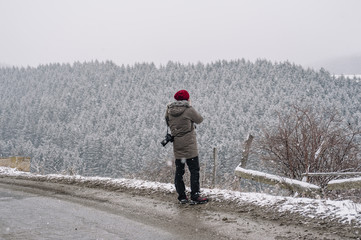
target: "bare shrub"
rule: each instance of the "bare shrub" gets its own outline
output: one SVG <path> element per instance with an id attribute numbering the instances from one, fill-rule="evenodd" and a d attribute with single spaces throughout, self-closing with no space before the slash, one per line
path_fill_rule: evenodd
<path id="1" fill-rule="evenodd" d="M 296 106 L 292 106 L 291 114 L 284 114 L 278 113 L 278 117 L 279 121 L 278 126 L 271 127 L 263 130 L 263 134 L 258 143 L 258 148 L 262 152 L 261 158 L 272 163 L 276 170 L 287 177 L 294 179 L 302 180 L 302 174 L 310 172 L 336 172 L 357 171 L 361 168 L 359 152 L 360 148 L 360 139 L 356 138 L 360 136 L 360 130 L 355 129 L 348 123 L 344 121 L 334 109 L 330 110 L 316 111 L 309 107 L 303 108 Z M 335 176 L 329 176 L 325 177 L 312 177 L 308 181 L 324 188 L 330 180 L 336 178 Z"/>

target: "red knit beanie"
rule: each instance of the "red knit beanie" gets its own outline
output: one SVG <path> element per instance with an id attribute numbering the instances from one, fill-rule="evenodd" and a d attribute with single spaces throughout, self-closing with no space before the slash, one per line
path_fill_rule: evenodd
<path id="1" fill-rule="evenodd" d="M 177 92 L 174 96 L 174 98 L 178 101 L 184 100 L 188 100 L 190 96 L 189 97 L 189 93 L 185 90 L 181 90 Z"/>

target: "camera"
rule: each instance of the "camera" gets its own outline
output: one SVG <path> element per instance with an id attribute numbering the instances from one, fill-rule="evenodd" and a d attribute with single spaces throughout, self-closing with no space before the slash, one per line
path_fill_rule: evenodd
<path id="1" fill-rule="evenodd" d="M 162 146 L 165 147 L 165 145 L 169 142 L 173 142 L 174 140 L 174 138 L 171 134 L 167 133 L 164 140 L 161 142 Z"/>

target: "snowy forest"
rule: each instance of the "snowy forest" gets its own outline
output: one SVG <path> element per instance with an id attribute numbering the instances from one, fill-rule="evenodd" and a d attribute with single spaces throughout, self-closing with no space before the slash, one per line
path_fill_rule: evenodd
<path id="1" fill-rule="evenodd" d="M 204 117 L 204 122 L 197 126 L 197 133 L 200 161 L 207 171 L 211 171 L 213 160 L 213 147 L 218 148 L 218 175 L 233 174 L 235 168 L 240 162 L 243 144 L 249 134 L 259 136 L 263 127 L 277 125 L 276 111 L 287 112 L 292 104 L 311 106 L 318 110 L 327 107 L 335 108 L 349 123 L 359 127 L 361 123 L 361 80 L 356 78 L 335 77 L 325 70 L 307 69 L 289 62 L 272 62 L 265 60 L 249 61 L 242 59 L 232 61 L 219 61 L 210 63 L 184 64 L 173 62 L 160 66 L 150 63 L 119 66 L 110 61 L 104 62 L 97 61 L 71 64 L 51 64 L 25 68 L 9 67 L 0 67 L 0 157 L 25 156 L 31 157 L 31 171 L 41 173 L 74 173 L 88 176 L 121 177 L 128 174 L 141 173 L 149 168 L 159 169 L 173 161 L 173 155 L 171 143 L 164 147 L 159 143 L 164 139 L 167 130 L 164 118 L 167 103 L 174 101 L 173 96 L 178 90 L 185 89 L 189 92 L 193 107 Z M 249 167 L 256 169 L 264 167 L 256 160 L 252 160 Z"/>

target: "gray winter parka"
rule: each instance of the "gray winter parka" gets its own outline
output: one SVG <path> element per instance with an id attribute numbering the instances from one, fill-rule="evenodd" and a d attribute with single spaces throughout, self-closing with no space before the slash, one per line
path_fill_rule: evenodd
<path id="1" fill-rule="evenodd" d="M 194 123 L 199 124 L 203 121 L 203 117 L 191 106 L 190 106 L 188 101 L 178 101 L 167 105 L 167 110 L 165 116 L 167 124 L 170 128 L 171 132 L 174 137 L 173 147 L 175 159 L 183 159 L 181 158 L 189 159 L 198 156 L 198 152 L 196 136 L 195 128 Z"/>

